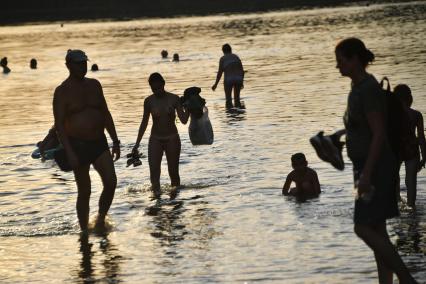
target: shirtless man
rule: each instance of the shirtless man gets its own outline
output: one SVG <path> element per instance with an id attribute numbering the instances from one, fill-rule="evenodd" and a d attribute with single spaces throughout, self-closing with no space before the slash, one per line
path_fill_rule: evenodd
<path id="1" fill-rule="evenodd" d="M 229 44 L 225 44 L 221 47 L 224 54 L 220 59 L 219 64 L 219 68 L 217 74 L 216 80 L 213 86 L 212 85 L 212 90 L 215 91 L 223 73 L 224 73 L 224 87 L 226 99 L 226 108 L 230 108 L 234 107 L 241 108 L 243 107 L 240 100 L 240 92 L 243 87 L 244 75 L 245 71 L 244 71 L 242 63 L 240 59 L 237 55 L 232 53 L 232 49 Z M 234 106 L 232 103 L 232 90 L 234 90 Z"/>
<path id="2" fill-rule="evenodd" d="M 100 83 L 95 79 L 86 78 L 88 57 L 82 50 L 68 50 L 65 60 L 70 76 L 55 90 L 53 102 L 53 109 L 55 120 L 55 126 L 62 144 L 65 150 L 68 162 L 74 173 L 78 191 L 76 208 L 81 230 L 87 233 L 89 214 L 89 200 L 91 192 L 91 184 L 89 172 L 91 163 L 100 176 L 104 187 L 99 202 L 99 208 L 96 226 L 102 228 L 104 221 L 113 199 L 117 182 L 113 158 L 115 162 L 120 156 L 120 142 L 117 136 L 113 120 L 106 103 Z M 110 153 L 106 137 L 104 133 L 106 128 L 113 142 L 112 153 Z"/>
<path id="3" fill-rule="evenodd" d="M 308 167 L 308 163 L 303 153 L 297 153 L 291 156 L 293 171 L 287 176 L 282 192 L 283 195 L 293 195 L 299 198 L 305 199 L 313 197 L 317 197 L 321 191 L 319 182 L 317 174 L 314 170 Z M 292 182 L 295 182 L 296 186 L 295 188 L 290 188 Z"/>

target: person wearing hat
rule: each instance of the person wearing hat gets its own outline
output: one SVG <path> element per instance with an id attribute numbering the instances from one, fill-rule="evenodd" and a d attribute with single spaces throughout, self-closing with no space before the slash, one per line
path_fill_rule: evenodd
<path id="1" fill-rule="evenodd" d="M 99 202 L 99 209 L 96 224 L 99 229 L 103 227 L 107 213 L 113 200 L 117 182 L 114 163 L 120 156 L 120 145 L 111 114 L 108 109 L 101 85 L 96 79 L 86 78 L 88 58 L 82 50 L 68 50 L 65 59 L 69 74 L 68 78 L 54 91 L 53 108 L 56 129 L 59 135 L 60 141 L 63 146 L 69 170 L 73 170 L 78 190 L 78 194 L 76 207 L 80 226 L 83 232 L 87 232 L 89 215 L 89 200 L 91 192 L 91 184 L 89 170 L 91 164 L 99 174 L 103 184 L 103 190 Z M 105 128 L 113 142 L 111 153 L 104 133 Z"/>

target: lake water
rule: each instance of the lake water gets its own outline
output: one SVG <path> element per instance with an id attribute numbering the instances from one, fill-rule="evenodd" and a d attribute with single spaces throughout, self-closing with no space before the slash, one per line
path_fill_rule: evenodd
<path id="1" fill-rule="evenodd" d="M 335 8 L 242 15 L 140 20 L 123 22 L 73 23 L 0 27 L 0 57 L 7 56 L 12 73 L 0 77 L 0 283 L 203 283 L 377 283 L 376 270 L 373 254 L 353 232 L 353 191 L 351 165 L 345 153 L 346 167 L 342 173 L 319 160 L 309 143 L 309 138 L 321 129 L 329 132 L 342 128 L 342 116 L 350 86 L 349 79 L 341 77 L 335 67 L 334 48 L 338 40 L 351 36 L 361 37 L 378 58 L 369 70 L 378 78 L 387 75 L 393 84 L 407 83 L 413 91 L 415 108 L 426 114 L 426 2 L 415 2 L 406 4 Z M 174 202 L 167 201 L 167 194 L 158 207 L 150 199 L 148 162 L 137 168 L 126 168 L 126 158 L 117 161 L 118 187 L 110 212 L 113 228 L 107 236 L 90 235 L 88 243 L 79 241 L 79 230 L 75 211 L 76 189 L 72 173 L 62 173 L 52 162 L 41 162 L 30 157 L 35 143 L 43 138 L 53 121 L 51 104 L 53 91 L 68 75 L 63 58 L 68 47 L 86 50 L 91 62 L 99 64 L 100 72 L 88 72 L 88 76 L 100 80 L 122 144 L 122 154 L 128 154 L 135 140 L 142 114 L 143 99 L 151 94 L 146 80 L 150 73 L 158 71 L 165 76 L 167 90 L 181 95 L 186 87 L 199 86 L 206 100 L 215 134 L 213 146 L 192 146 L 189 140 L 187 125 L 177 124 L 182 139 L 181 178 L 185 187 Z M 402 210 L 401 217 L 387 222 L 391 239 L 418 281 L 426 280 L 426 170 L 419 174 L 417 211 Z M 213 93 L 210 88 L 214 82 L 222 45 L 229 42 L 240 57 L 248 71 L 242 97 L 248 109 L 244 114 L 226 113 L 222 86 Z M 290 155 L 300 151 L 305 153 L 310 164 L 318 173 L 323 191 L 320 198 L 298 204 L 293 198 L 280 196 L 286 174 L 291 170 Z M 92 169 L 91 217 L 95 215 L 102 184 Z M 176 63 L 160 58 L 161 49 L 179 53 L 182 62 Z M 162 184 L 169 184 L 166 165 L 163 161 Z M 29 70 L 29 60 L 37 57 L 39 69 Z M 147 134 L 139 149 L 147 153 Z"/>

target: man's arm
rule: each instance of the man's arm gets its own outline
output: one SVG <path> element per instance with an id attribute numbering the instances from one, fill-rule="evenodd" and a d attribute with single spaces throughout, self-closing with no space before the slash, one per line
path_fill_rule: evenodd
<path id="1" fill-rule="evenodd" d="M 213 92 L 216 89 L 219 82 L 221 78 L 223 71 L 223 57 L 222 57 L 219 62 L 219 67 L 217 73 L 216 80 L 213 86 L 212 87 Z"/>
<path id="2" fill-rule="evenodd" d="M 293 177 L 292 172 L 288 175 L 287 175 L 285 183 L 282 190 L 282 194 L 285 195 L 289 195 L 289 191 L 292 181 L 293 181 Z"/>
<path id="3" fill-rule="evenodd" d="M 112 116 L 108 108 L 101 84 L 96 79 L 95 81 L 102 101 L 102 105 L 105 122 L 105 127 L 107 131 L 113 142 L 112 153 L 112 154 L 114 161 L 118 160 L 120 157 L 120 142 L 118 138 L 113 120 Z"/>
<path id="4" fill-rule="evenodd" d="M 67 134 L 66 134 L 64 125 L 65 123 L 65 116 L 66 106 L 63 95 L 61 91 L 61 87 L 57 87 L 55 91 L 53 101 L 53 111 L 55 122 L 55 127 L 57 131 L 60 141 L 67 155 L 68 161 L 72 169 L 77 168 L 79 162 L 77 157 L 71 147 Z"/>

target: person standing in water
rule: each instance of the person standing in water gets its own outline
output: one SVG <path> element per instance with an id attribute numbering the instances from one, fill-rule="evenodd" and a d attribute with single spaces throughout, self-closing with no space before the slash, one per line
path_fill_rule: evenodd
<path id="1" fill-rule="evenodd" d="M 224 73 L 224 86 L 226 101 L 226 108 L 230 108 L 234 107 L 241 108 L 243 107 L 240 100 L 240 94 L 241 90 L 244 86 L 244 74 L 245 72 L 242 63 L 240 59 L 237 55 L 232 53 L 232 49 L 229 44 L 225 44 L 221 47 L 224 54 L 219 61 L 219 67 L 217 73 L 216 80 L 213 86 L 212 85 L 212 90 L 215 91 L 223 73 Z M 234 104 L 233 106 L 232 99 L 232 91 L 234 91 Z"/>
<path id="2" fill-rule="evenodd" d="M 81 230 L 87 233 L 89 214 L 89 202 L 91 191 L 91 182 L 89 172 L 91 163 L 100 176 L 103 184 L 103 190 L 99 202 L 99 209 L 95 227 L 100 228 L 104 227 L 105 218 L 113 200 L 117 182 L 113 159 L 117 160 L 120 156 L 120 142 L 117 136 L 113 120 L 106 103 L 101 85 L 96 79 L 86 78 L 88 57 L 82 50 L 68 50 L 65 60 L 70 75 L 55 91 L 53 101 L 53 109 L 56 129 L 66 154 L 69 165 L 73 170 L 78 190 L 77 205 L 77 214 Z M 104 133 L 105 128 L 113 141 L 112 153 L 110 153 L 106 137 Z"/>
<path id="3" fill-rule="evenodd" d="M 399 215 L 396 194 L 394 189 L 397 179 L 398 161 L 391 149 L 386 133 L 386 99 L 385 94 L 375 77 L 366 71 L 367 66 L 374 61 L 375 56 L 364 44 L 359 38 L 347 38 L 338 43 L 335 49 L 337 66 L 342 76 L 351 78 L 351 90 L 349 94 L 344 120 L 346 131 L 346 144 L 349 157 L 353 163 L 355 185 L 358 193 L 355 201 L 354 218 L 354 231 L 374 252 L 377 265 L 379 281 L 381 283 L 393 283 L 393 272 L 397 275 L 400 283 L 416 283 L 389 238 L 386 227 L 386 220 Z"/>
<path id="4" fill-rule="evenodd" d="M 181 142 L 175 122 L 176 117 L 176 113 L 183 124 L 187 123 L 189 116 L 189 112 L 183 108 L 177 95 L 165 91 L 165 81 L 161 74 L 157 73 L 152 73 L 148 81 L 153 93 L 144 100 L 144 108 L 143 115 L 135 145 L 132 152 L 137 152 L 142 138 L 145 132 L 151 115 L 153 120 L 148 148 L 148 157 L 150 172 L 150 178 L 152 186 L 152 190 L 155 198 L 159 198 L 161 194 L 160 185 L 161 164 L 163 153 L 166 154 L 169 175 L 171 180 L 171 186 L 175 188 L 172 190 L 171 197 L 177 193 L 177 187 L 180 186 L 179 163 L 181 148 Z"/>
<path id="5" fill-rule="evenodd" d="M 425 166 L 426 148 L 426 141 L 424 133 L 424 122 L 422 114 L 418 111 L 412 108 L 411 108 L 413 101 L 411 90 L 406 84 L 399 84 L 394 89 L 394 94 L 400 99 L 409 119 L 409 136 L 402 149 L 402 159 L 405 165 L 405 174 L 406 172 L 405 182 L 407 189 L 407 205 L 413 208 L 415 207 L 417 191 L 417 173 Z M 400 187 L 399 180 L 398 178 L 397 191 L 397 198 L 400 193 Z"/>

